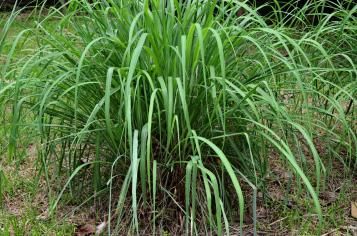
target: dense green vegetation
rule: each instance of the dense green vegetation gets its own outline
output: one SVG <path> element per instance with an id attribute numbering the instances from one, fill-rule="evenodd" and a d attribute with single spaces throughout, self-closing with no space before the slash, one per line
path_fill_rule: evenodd
<path id="1" fill-rule="evenodd" d="M 290 10 L 293 17 L 287 20 L 277 7 L 269 16 L 260 16 L 257 10 L 240 1 L 180 1 L 176 0 L 130 1 L 102 1 L 93 3 L 85 1 L 71 1 L 67 7 L 60 10 L 53 9 L 46 14 L 34 13 L 35 24 L 16 34 L 10 44 L 5 38 L 18 11 L 1 20 L 0 49 L 0 111 L 4 114 L 0 129 L 2 150 L 11 161 L 23 160 L 23 144 L 29 139 L 38 146 L 38 175 L 45 179 L 49 202 L 49 216 L 54 215 L 59 205 L 67 203 L 80 205 L 97 200 L 106 205 L 106 233 L 110 234 L 169 231 L 176 224 L 180 225 L 178 232 L 193 234 L 207 233 L 228 234 L 233 226 L 242 234 L 247 213 L 251 208 L 255 234 L 258 220 L 256 214 L 258 192 L 269 199 L 269 182 L 272 160 L 287 169 L 294 187 L 288 190 L 306 201 L 305 206 L 315 217 L 316 226 L 312 235 L 322 231 L 324 223 L 320 196 L 326 189 L 336 161 L 344 167 L 340 171 L 353 178 L 353 171 L 357 169 L 356 104 L 357 82 L 356 56 L 357 34 L 356 14 L 357 6 L 348 10 L 336 4 L 333 13 L 327 14 L 317 12 L 318 3 Z M 5 176 L 1 168 L 0 194 L 3 193 Z M 310 15 L 318 16 L 311 25 Z"/>

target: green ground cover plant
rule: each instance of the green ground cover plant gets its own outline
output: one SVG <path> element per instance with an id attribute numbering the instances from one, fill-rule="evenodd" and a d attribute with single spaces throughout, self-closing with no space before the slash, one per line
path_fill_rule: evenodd
<path id="1" fill-rule="evenodd" d="M 106 205 L 105 229 L 108 234 L 155 232 L 198 234 L 204 233 L 229 234 L 232 226 L 238 226 L 238 232 L 242 234 L 248 210 L 252 209 L 253 233 L 257 233 L 257 192 L 269 197 L 267 185 L 272 159 L 283 163 L 291 174 L 290 181 L 294 181 L 294 193 L 304 198 L 315 217 L 317 234 L 322 228 L 324 219 L 319 198 L 330 176 L 329 171 L 336 161 L 342 164 L 344 172 L 352 176 L 357 166 L 356 109 L 357 76 L 356 63 L 356 7 L 347 10 L 335 4 L 335 12 L 326 15 L 315 11 L 321 2 L 290 11 L 295 20 L 286 20 L 276 7 L 270 17 L 263 17 L 244 1 L 180 1 L 176 0 L 130 1 L 70 1 L 65 9 L 53 9 L 44 17 L 38 17 L 35 26 L 20 32 L 6 53 L 1 51 L 9 25 L 18 12 L 5 19 L 0 38 L 0 54 L 7 56 L 1 68 L 0 108 L 4 115 L 1 141 L 10 159 L 18 159 L 22 136 L 30 131 L 38 146 L 38 173 L 45 179 L 49 200 L 49 214 L 53 215 L 63 202 L 75 202 L 81 205 L 94 200 Z M 24 42 L 35 44 L 23 58 L 12 60 L 17 47 L 26 47 Z M 318 23 L 311 24 L 303 18 L 318 14 Z"/>

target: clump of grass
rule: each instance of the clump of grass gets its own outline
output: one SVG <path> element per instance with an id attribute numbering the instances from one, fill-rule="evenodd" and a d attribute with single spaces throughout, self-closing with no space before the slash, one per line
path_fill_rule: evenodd
<path id="1" fill-rule="evenodd" d="M 278 17 L 271 26 L 252 8 L 243 2 L 191 1 L 166 0 L 121 2 L 108 0 L 99 2 L 71 1 L 66 14 L 54 10 L 44 21 L 38 23 L 34 35 L 40 46 L 19 70 L 11 74 L 17 79 L 13 86 L 15 104 L 12 115 L 9 155 L 14 156 L 19 127 L 36 126 L 42 145 L 41 155 L 42 170 L 49 184 L 67 174 L 68 180 L 60 192 L 49 185 L 49 195 L 54 199 L 50 209 L 53 213 L 66 190 L 78 196 L 81 183 L 89 177 L 92 184 L 88 188 L 96 194 L 109 187 L 108 233 L 117 234 L 124 223 L 134 232 L 149 228 L 154 233 L 158 227 L 165 229 L 173 217 L 169 209 L 176 208 L 177 215 L 185 221 L 180 230 L 193 234 L 214 231 L 218 234 L 228 233 L 237 211 L 241 234 L 246 203 L 242 186 L 249 186 L 256 195 L 257 189 L 263 189 L 268 167 L 269 150 L 274 149 L 288 165 L 309 193 L 320 221 L 322 217 L 318 196 L 327 173 L 315 138 L 320 137 L 328 140 L 328 151 L 339 156 L 346 167 L 356 167 L 356 140 L 354 118 L 355 112 L 349 104 L 355 104 L 356 73 L 353 43 L 345 39 L 339 47 L 331 47 L 336 37 L 351 38 L 356 30 L 353 11 L 342 11 L 335 23 L 329 24 L 329 16 L 322 15 L 317 26 L 295 28 Z M 56 29 L 47 28 L 45 22 L 55 18 L 60 20 Z M 21 118 L 28 112 L 36 115 L 35 121 L 31 122 Z M 238 18 L 236 14 L 242 9 L 246 12 Z M 151 220 L 149 227 L 146 221 L 147 217 Z"/>
<path id="2" fill-rule="evenodd" d="M 5 64 L 6 60 L 6 56 L 4 53 L 4 49 L 6 42 L 7 35 L 11 25 L 18 12 L 13 11 L 10 17 L 6 18 L 1 15 L 0 18 L 0 27 L 1 25 L 0 32 L 0 63 L 1 65 Z M 11 87 L 5 79 L 5 70 L 2 65 L 0 68 L 0 112 L 6 115 L 6 109 L 4 105 L 6 100 L 4 100 L 3 95 Z M 3 116 L 0 122 L 1 126 L 0 127 L 0 155 L 4 154 L 5 149 L 3 148 L 6 144 L 6 134 L 5 136 L 6 131 L 4 127 L 7 122 L 6 117 L 3 115 Z M 0 165 L 0 203 L 2 203 L 2 197 L 7 181 L 3 170 Z"/>

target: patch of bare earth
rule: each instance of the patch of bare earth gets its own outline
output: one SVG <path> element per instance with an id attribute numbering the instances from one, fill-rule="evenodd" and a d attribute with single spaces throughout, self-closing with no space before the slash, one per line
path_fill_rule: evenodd
<path id="1" fill-rule="evenodd" d="M 267 189 L 264 201 L 262 193 L 258 193 L 257 202 L 257 210 L 256 212 L 258 224 L 258 234 L 265 235 L 300 235 L 300 225 L 304 220 L 309 219 L 311 229 L 317 228 L 318 224 L 317 215 L 313 213 L 313 204 L 311 198 L 306 193 L 306 189 L 303 187 L 301 192 L 296 184 L 297 179 L 283 161 L 279 157 L 274 151 L 269 158 L 270 173 L 267 178 Z M 357 235 L 357 219 L 351 216 L 351 204 L 357 201 L 357 178 L 356 173 L 346 174 L 346 168 L 338 159 L 334 159 L 328 170 L 325 186 L 320 191 L 319 198 L 323 214 L 327 223 L 330 219 L 328 214 L 338 208 L 340 215 L 336 216 L 343 224 L 323 229 L 322 235 L 326 236 L 331 235 Z M 300 214 L 301 222 L 297 221 L 293 226 L 288 226 L 287 222 L 290 216 L 285 214 L 290 210 L 294 211 L 298 210 Z M 313 140 L 319 153 L 322 157 L 326 154 L 324 144 L 317 139 Z M 307 166 L 314 166 L 313 160 L 308 149 L 304 147 L 304 153 L 307 162 Z M 249 235 L 253 235 L 253 224 L 247 224 L 245 232 Z M 314 176 L 309 179 L 313 180 Z M 315 174 L 311 173 L 312 177 Z"/>
<path id="2" fill-rule="evenodd" d="M 35 209 L 38 214 L 35 220 L 42 221 L 46 221 L 50 219 L 49 212 L 49 204 L 48 187 L 44 177 L 42 176 L 38 177 L 38 168 L 36 167 L 37 159 L 37 151 L 36 145 L 30 144 L 27 149 L 27 155 L 23 160 L 20 165 L 16 166 L 15 164 L 2 164 L 2 168 L 7 178 L 8 183 L 12 184 L 20 179 L 35 182 L 36 178 L 39 178 L 38 185 L 35 190 L 34 194 L 25 191 L 22 187 L 15 186 L 11 193 L 5 193 L 3 201 L 3 210 L 6 215 L 10 216 L 14 216 L 19 219 L 26 216 L 26 211 Z M 98 211 L 94 206 L 90 206 L 80 207 L 62 204 L 60 204 L 54 216 L 58 225 L 65 224 L 71 224 L 77 226 L 77 231 L 80 232 L 81 227 L 91 225 L 95 226 L 100 225 L 101 221 L 97 215 Z M 75 234 L 78 235 L 87 235 L 85 234 Z"/>

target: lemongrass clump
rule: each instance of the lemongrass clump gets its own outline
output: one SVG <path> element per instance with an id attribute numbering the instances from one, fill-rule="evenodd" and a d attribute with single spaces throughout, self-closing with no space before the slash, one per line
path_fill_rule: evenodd
<path id="1" fill-rule="evenodd" d="M 49 192 L 54 199 L 50 209 L 52 214 L 68 189 L 77 195 L 89 175 L 93 184 L 88 187 L 95 195 L 109 187 L 108 233 L 118 234 L 122 222 L 136 232 L 148 226 L 141 211 L 147 211 L 151 220 L 150 228 L 152 232 L 170 223 L 168 208 L 176 207 L 179 216 L 184 218 L 184 230 L 192 234 L 215 231 L 220 235 L 228 232 L 236 214 L 242 232 L 245 205 L 256 203 L 246 202 L 242 185 L 251 187 L 256 195 L 257 188 L 263 189 L 272 148 L 286 162 L 296 177 L 302 181 L 313 202 L 318 218 L 322 220 L 318 196 L 326 171 L 315 138 L 329 139 L 329 151 L 347 152 L 345 163 L 356 166 L 355 153 L 357 144 L 351 107 L 355 102 L 356 72 L 352 41 L 344 40 L 339 47 L 331 48 L 341 31 L 353 40 L 353 34 L 356 30 L 353 11 L 339 11 L 338 23 L 327 24 L 331 16 L 321 14 L 317 25 L 301 25 L 303 12 L 313 12 L 315 6 L 306 6 L 302 9 L 296 9 L 296 21 L 285 21 L 278 7 L 268 22 L 255 9 L 240 1 L 187 1 L 167 0 L 145 1 L 94 1 L 71 1 L 65 14 L 55 10 L 34 28 L 34 35 L 40 46 L 14 75 L 15 104 L 13 109 L 10 155 L 15 153 L 18 128 L 23 126 L 22 111 L 33 112 L 37 118 L 31 125 L 37 128 L 42 147 L 40 159 L 49 184 L 65 174 L 68 178 L 61 191 Z M 53 19 L 60 19 L 55 29 L 46 27 L 45 23 Z"/>

